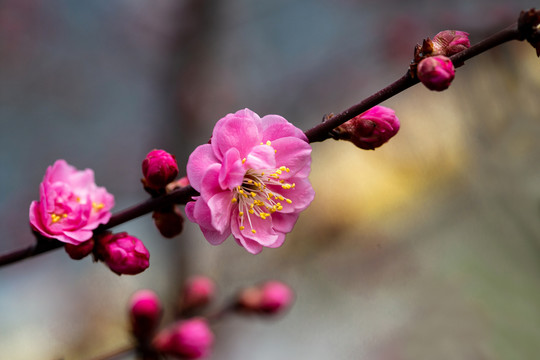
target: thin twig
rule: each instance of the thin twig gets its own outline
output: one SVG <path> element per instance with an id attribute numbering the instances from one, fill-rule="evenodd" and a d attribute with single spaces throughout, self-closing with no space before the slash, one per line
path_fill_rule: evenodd
<path id="1" fill-rule="evenodd" d="M 344 111 L 327 119 L 323 122 L 305 132 L 310 143 L 323 141 L 331 137 L 331 130 L 380 103 L 396 95 L 418 83 L 418 80 L 408 72 L 391 84 L 355 105 Z M 113 215 L 108 223 L 99 227 L 95 232 L 103 231 L 149 213 L 165 205 L 176 204 L 186 204 L 192 197 L 198 195 L 197 191 L 189 186 L 159 197 L 149 199 L 139 204 L 118 212 Z M 511 40 L 524 40 L 523 36 L 519 31 L 515 24 L 450 57 L 456 68 L 463 65 L 465 61 L 486 51 Z M 36 233 L 37 240 L 36 244 L 0 256 L 0 267 L 52 250 L 63 247 L 63 243 L 55 240 L 44 238 Z"/>

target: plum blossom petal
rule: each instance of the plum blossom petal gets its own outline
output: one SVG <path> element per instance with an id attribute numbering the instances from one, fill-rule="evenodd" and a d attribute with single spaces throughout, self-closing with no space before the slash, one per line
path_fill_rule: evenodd
<path id="1" fill-rule="evenodd" d="M 114 204 L 114 197 L 107 192 L 105 188 L 97 186 L 94 181 L 94 172 L 90 169 L 79 171 L 64 160 L 58 160 L 48 168 L 40 185 L 40 199 L 31 203 L 29 211 L 29 220 L 32 227 L 35 231 L 48 238 L 53 238 L 66 243 L 77 245 L 90 239 L 93 235 L 92 231 L 109 220 L 111 215 L 110 211 Z"/>
<path id="2" fill-rule="evenodd" d="M 190 202 L 186 205 L 185 209 L 187 218 L 191 221 L 198 223 L 203 234 L 209 243 L 213 245 L 218 245 L 224 242 L 231 233 L 229 229 L 223 232 L 220 232 L 212 228 L 212 221 L 211 214 L 210 210 L 205 202 L 201 201 L 196 201 L 194 202 Z"/>
<path id="3" fill-rule="evenodd" d="M 284 118 L 278 115 L 266 115 L 261 119 L 262 127 L 262 137 L 265 142 L 269 140 L 271 141 L 285 137 L 294 137 L 303 140 L 307 143 L 307 138 L 303 132 L 299 129 L 290 123 Z"/>
<path id="4" fill-rule="evenodd" d="M 276 167 L 275 153 L 275 149 L 273 147 L 266 145 L 259 145 L 254 147 L 246 159 L 245 166 L 248 168 L 271 169 Z"/>
<path id="5" fill-rule="evenodd" d="M 307 208 L 314 197 L 314 191 L 308 179 L 311 162 L 311 148 L 304 133 L 279 115 L 268 115 L 262 118 L 247 108 L 223 117 L 215 126 L 210 144 L 203 145 L 196 149 L 188 161 L 187 174 L 193 186 L 201 194 L 186 205 L 186 215 L 189 220 L 198 224 L 208 242 L 214 245 L 221 244 L 231 233 L 237 243 L 253 254 L 261 252 L 264 247 L 274 248 L 283 245 L 285 234 L 291 231 L 298 218 L 300 212 Z"/>
<path id="6" fill-rule="evenodd" d="M 222 192 L 215 195 L 209 199 L 207 203 L 211 213 L 212 219 L 212 227 L 221 233 L 229 226 L 230 218 L 230 208 L 232 205 L 231 201 L 233 197 L 232 192 Z"/>
<path id="7" fill-rule="evenodd" d="M 286 233 L 291 232 L 299 216 L 299 213 L 283 213 L 275 213 L 272 217 L 272 223 L 274 228 L 277 232 Z"/>
<path id="8" fill-rule="evenodd" d="M 211 145 L 209 144 L 198 146 L 189 157 L 188 162 L 188 166 L 191 170 L 188 178 L 190 185 L 195 189 L 199 191 L 200 189 L 202 179 L 206 171 L 211 165 L 220 163 L 219 161 L 215 156 Z"/>
<path id="9" fill-rule="evenodd" d="M 212 148 L 214 149 L 214 153 L 219 159 L 223 159 L 226 152 L 231 148 L 236 148 L 239 152 L 241 157 L 243 158 L 247 156 L 254 145 L 258 144 L 260 137 L 256 121 L 247 114 L 247 116 L 236 116 L 225 118 L 224 123 L 219 131 L 214 130 L 211 141 Z"/>
<path id="10" fill-rule="evenodd" d="M 236 148 L 231 148 L 226 152 L 223 163 L 219 173 L 219 183 L 222 189 L 227 189 L 225 188 L 232 189 L 241 184 L 245 173 L 244 167 L 242 163 L 239 152 Z"/>
<path id="11" fill-rule="evenodd" d="M 311 157 L 311 147 L 308 143 L 297 138 L 287 137 L 272 141 L 272 145 L 276 151 L 275 155 L 276 157 L 276 163 L 288 167 L 291 171 L 282 175 L 284 179 L 296 176 L 298 171 L 305 171 L 306 166 L 310 171 Z M 307 174 L 302 174 L 298 177 L 306 177 L 310 174 L 308 170 Z"/>

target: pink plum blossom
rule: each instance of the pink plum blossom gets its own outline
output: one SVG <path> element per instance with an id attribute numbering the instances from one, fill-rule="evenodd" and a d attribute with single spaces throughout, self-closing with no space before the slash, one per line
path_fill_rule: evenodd
<path id="1" fill-rule="evenodd" d="M 206 320 L 202 318 L 193 318 L 186 320 L 180 321 L 165 329 L 158 333 L 154 341 L 154 347 L 160 352 L 176 356 L 187 359 L 198 359 L 209 355 L 214 341 L 214 336 Z"/>
<path id="2" fill-rule="evenodd" d="M 271 280 L 263 284 L 243 289 L 238 295 L 235 306 L 235 309 L 244 313 L 251 314 L 263 314 L 272 315 L 284 312 L 291 307 L 294 300 L 294 292 L 289 286 L 279 281 Z"/>
<path id="3" fill-rule="evenodd" d="M 198 224 L 208 242 L 214 245 L 221 244 L 231 233 L 237 243 L 253 254 L 259 253 L 264 247 L 276 248 L 283 244 L 286 233 L 291 231 L 301 212 L 310 204 L 314 197 L 314 191 L 308 179 L 311 162 L 311 147 L 303 132 L 278 115 L 268 115 L 261 118 L 250 109 L 244 109 L 220 119 L 214 127 L 211 142 L 200 146 L 190 155 L 187 166 L 187 176 L 192 187 L 201 194 L 186 205 L 186 214 L 189 220 Z"/>
<path id="4" fill-rule="evenodd" d="M 31 203 L 29 211 L 29 217 L 32 228 L 43 236 L 56 239 L 69 244 L 77 245 L 90 239 L 93 235 L 92 231 L 100 225 L 108 222 L 111 215 L 110 210 L 114 205 L 114 197 L 106 191 L 105 187 L 98 187 L 94 180 L 94 172 L 90 169 L 79 171 L 64 160 L 58 160 L 48 168 L 40 187 L 40 199 Z"/>
<path id="5" fill-rule="evenodd" d="M 182 295 L 182 299 L 181 303 L 183 309 L 189 309 L 206 305 L 214 298 L 216 290 L 215 289 L 215 284 L 213 280 L 206 276 L 198 275 L 200 276 L 193 276 L 187 279 L 184 285 Z"/>
<path id="6" fill-rule="evenodd" d="M 291 288 L 287 285 L 279 281 L 269 281 L 263 285 L 261 289 L 262 292 L 260 305 L 260 309 L 262 312 L 274 314 L 275 313 L 281 312 L 290 307 L 294 300 L 294 294 Z"/>

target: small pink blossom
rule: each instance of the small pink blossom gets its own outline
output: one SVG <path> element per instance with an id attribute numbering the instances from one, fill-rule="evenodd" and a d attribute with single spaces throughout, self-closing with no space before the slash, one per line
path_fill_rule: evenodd
<path id="1" fill-rule="evenodd" d="M 455 70 L 452 62 L 448 57 L 440 55 L 424 58 L 418 65 L 417 70 L 417 75 L 419 79 L 428 89 L 436 91 L 442 91 L 448 88 L 453 80 L 455 75 Z"/>
<path id="2" fill-rule="evenodd" d="M 153 291 L 144 289 L 138 291 L 130 297 L 129 308 L 130 318 L 132 327 L 132 331 L 135 337 L 140 340 L 147 339 L 153 335 L 159 324 L 162 314 L 162 306 L 159 298 Z"/>
<path id="3" fill-rule="evenodd" d="M 98 187 L 94 180 L 94 172 L 90 169 L 79 171 L 64 160 L 58 160 L 48 168 L 40 187 L 40 199 L 31 203 L 29 211 L 29 217 L 32 228 L 43 236 L 56 239 L 63 242 L 76 245 L 88 240 L 94 235 L 92 231 L 102 224 L 107 223 L 111 215 L 110 210 L 114 205 L 114 197 L 106 191 L 105 187 Z"/>
<path id="4" fill-rule="evenodd" d="M 214 298 L 215 292 L 215 284 L 213 280 L 205 276 L 194 276 L 187 279 L 184 285 L 182 296 L 182 309 L 190 309 L 195 307 L 202 306 L 207 304 Z"/>
<path id="5" fill-rule="evenodd" d="M 161 331 L 154 340 L 154 346 L 160 352 L 187 359 L 198 359 L 209 355 L 214 341 L 214 336 L 208 325 L 207 321 L 201 318 L 193 318 L 188 320 L 180 321 L 168 328 Z"/>
<path id="6" fill-rule="evenodd" d="M 244 289 L 239 293 L 236 304 L 236 309 L 246 313 L 271 314 L 275 314 L 283 312 L 290 308 L 294 300 L 294 294 L 291 288 L 287 285 L 279 281 L 272 280 L 260 285 L 251 287 Z"/>
<path id="7" fill-rule="evenodd" d="M 285 240 L 285 234 L 291 231 L 301 212 L 310 204 L 314 197 L 314 191 L 308 179 L 311 162 L 311 147 L 303 132 L 278 115 L 268 115 L 261 118 L 251 110 L 245 109 L 229 115 L 216 122 L 210 144 L 201 145 L 190 155 L 187 166 L 187 176 L 192 187 L 201 194 L 186 205 L 186 214 L 189 220 L 198 223 L 207 241 L 214 245 L 222 243 L 231 233 L 237 243 L 253 254 L 259 253 L 264 247 L 280 247 Z"/>
<path id="8" fill-rule="evenodd" d="M 400 123 L 393 109 L 382 106 L 376 106 L 357 116 L 334 129 L 335 138 L 337 139 L 350 141 L 360 148 L 368 150 L 372 150 L 383 145 L 391 138 L 396 135 L 400 128 Z"/>
<path id="9" fill-rule="evenodd" d="M 130 275 L 135 275 L 145 270 L 149 265 L 149 260 L 150 254 L 142 242 L 138 238 L 131 236 L 125 232 L 116 234 L 106 233 L 98 236 L 95 252 L 96 258 L 105 262 L 112 271 L 119 275 L 125 274 Z"/>
<path id="10" fill-rule="evenodd" d="M 142 170 L 144 177 L 143 181 L 145 186 L 154 189 L 159 189 L 163 188 L 175 178 L 178 174 L 178 166 L 174 156 L 163 150 L 159 150 L 155 149 L 148 153 L 142 164 Z"/>
<path id="11" fill-rule="evenodd" d="M 433 45 L 433 55 L 439 55 L 450 56 L 462 51 L 470 47 L 469 33 L 455 30 L 446 30 L 440 32 L 436 34 L 432 41 Z"/>
<path id="12" fill-rule="evenodd" d="M 294 300 L 294 294 L 290 287 L 283 283 L 278 281 L 269 281 L 263 285 L 261 290 L 262 292 L 260 305 L 260 309 L 262 312 L 274 314 L 275 313 L 281 312 L 289 308 Z"/>

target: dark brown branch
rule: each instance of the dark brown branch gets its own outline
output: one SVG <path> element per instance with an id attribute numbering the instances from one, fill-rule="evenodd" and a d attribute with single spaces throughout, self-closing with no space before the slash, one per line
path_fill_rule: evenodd
<path id="1" fill-rule="evenodd" d="M 391 84 L 357 104 L 338 114 L 330 117 L 323 122 L 305 132 L 310 143 L 314 142 L 323 141 L 331 137 L 330 132 L 338 126 L 378 104 L 394 96 L 418 83 L 417 79 L 407 73 Z M 176 190 L 163 196 L 149 199 L 144 202 L 114 214 L 108 223 L 99 227 L 96 232 L 103 231 L 149 213 L 164 206 L 172 204 L 186 204 L 194 196 L 199 195 L 192 187 L 188 187 Z M 465 61 L 503 43 L 513 40 L 525 40 L 525 35 L 520 32 L 515 24 L 466 49 L 450 58 L 456 67 L 462 66 Z M 44 238 L 36 234 L 37 244 L 0 256 L 0 266 L 9 264 L 52 250 L 63 247 L 63 243 L 55 240 Z"/>

